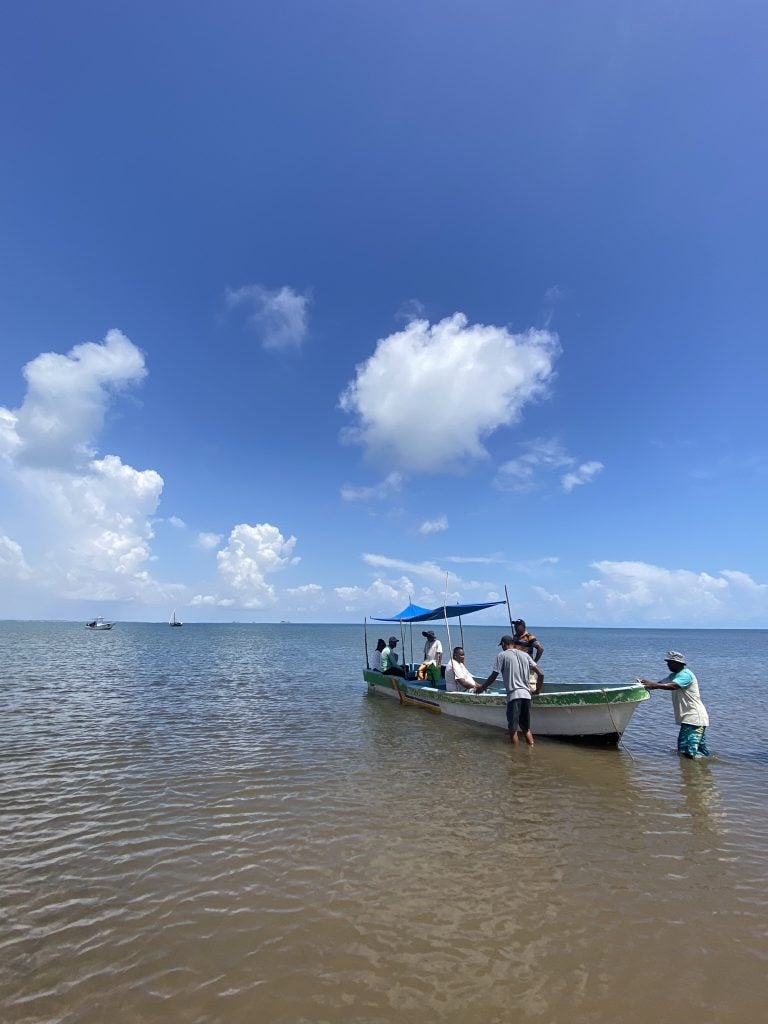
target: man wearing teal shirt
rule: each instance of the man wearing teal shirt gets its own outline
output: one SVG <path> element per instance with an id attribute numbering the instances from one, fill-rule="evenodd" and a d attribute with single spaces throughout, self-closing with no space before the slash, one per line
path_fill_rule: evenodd
<path id="1" fill-rule="evenodd" d="M 700 697 L 697 678 L 687 666 L 684 655 L 676 651 L 669 651 L 665 659 L 670 674 L 658 683 L 643 679 L 638 680 L 648 690 L 671 690 L 676 722 L 681 726 L 678 738 L 678 753 L 690 758 L 697 758 L 709 756 L 705 735 L 709 720 L 707 711 Z"/>
<path id="2" fill-rule="evenodd" d="M 402 676 L 403 678 L 406 674 L 403 668 L 398 665 L 398 656 L 394 649 L 398 642 L 397 637 L 391 636 L 387 644 L 381 652 L 381 667 L 380 671 L 384 674 Z"/>

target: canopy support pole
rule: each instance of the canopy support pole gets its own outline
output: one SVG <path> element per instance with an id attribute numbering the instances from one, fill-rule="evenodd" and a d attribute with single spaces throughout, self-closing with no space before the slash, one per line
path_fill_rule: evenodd
<path id="1" fill-rule="evenodd" d="M 513 636 L 515 635 L 514 627 L 511 615 L 511 612 L 506 583 L 504 587 L 506 605 L 507 607 L 510 626 L 511 631 Z"/>
<path id="2" fill-rule="evenodd" d="M 447 612 L 448 581 L 448 572 L 446 572 L 445 590 L 444 599 L 444 617 L 448 641 L 448 647 L 451 658 L 453 651 L 448 617 Z"/>
<path id="3" fill-rule="evenodd" d="M 366 669 L 370 671 L 369 656 L 368 651 L 367 628 L 367 615 L 364 619 L 364 635 L 365 657 Z"/>

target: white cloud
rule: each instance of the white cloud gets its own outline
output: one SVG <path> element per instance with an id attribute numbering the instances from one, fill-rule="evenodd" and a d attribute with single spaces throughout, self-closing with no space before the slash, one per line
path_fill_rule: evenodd
<path id="1" fill-rule="evenodd" d="M 197 546 L 204 550 L 211 550 L 219 546 L 222 539 L 222 535 L 217 533 L 200 531 L 202 532 L 198 532 L 196 542 Z"/>
<path id="2" fill-rule="evenodd" d="M 143 353 L 118 330 L 110 330 L 101 344 L 90 342 L 75 346 L 67 355 L 48 352 L 39 355 L 25 366 L 23 372 L 27 382 L 27 391 L 21 407 L 14 413 L 3 410 L 4 448 L 8 446 L 8 431 L 13 429 L 12 453 L 18 463 L 34 467 L 72 470 L 85 466 L 94 454 L 91 443 L 102 427 L 107 405 L 113 393 L 142 380 L 146 373 Z"/>
<path id="3" fill-rule="evenodd" d="M 448 523 L 447 516 L 444 514 L 433 519 L 424 521 L 418 528 L 418 532 L 423 535 L 429 535 L 435 533 L 443 532 L 448 530 Z"/>
<path id="4" fill-rule="evenodd" d="M 495 486 L 500 490 L 517 493 L 526 493 L 542 487 L 548 474 L 567 469 L 569 472 L 561 476 L 561 485 L 567 494 L 577 486 L 589 483 L 604 467 L 602 463 L 595 461 L 584 462 L 577 466 L 577 461 L 561 444 L 556 438 L 537 440 L 523 444 L 523 453 L 516 458 L 508 461 L 499 466 L 494 481 Z"/>
<path id="5" fill-rule="evenodd" d="M 220 598 L 214 595 L 201 595 L 199 594 L 192 597 L 189 604 L 194 607 L 231 607 L 237 602 L 232 598 Z"/>
<path id="6" fill-rule="evenodd" d="M 593 606 L 593 618 L 600 617 L 606 621 L 711 625 L 758 619 L 762 621 L 768 613 L 768 585 L 759 583 L 746 573 L 726 569 L 716 574 L 684 569 L 670 569 L 643 562 L 629 561 L 600 561 L 592 564 L 600 575 L 582 584 L 582 593 Z"/>
<path id="7" fill-rule="evenodd" d="M 566 603 L 558 594 L 549 592 L 541 586 L 536 585 L 531 588 L 539 598 L 547 604 L 552 605 L 558 608 L 563 609 L 567 607 Z"/>
<path id="8" fill-rule="evenodd" d="M 311 297 L 309 293 L 300 293 L 286 285 L 274 290 L 268 289 L 258 283 L 227 291 L 226 302 L 229 308 L 244 307 L 248 311 L 247 322 L 261 337 L 263 347 L 268 350 L 284 350 L 300 348 L 307 334 L 307 318 Z"/>
<path id="9" fill-rule="evenodd" d="M 0 406 L 0 457 L 9 461 L 11 461 L 17 453 L 21 443 L 17 430 L 17 417 L 12 411 Z"/>
<path id="10" fill-rule="evenodd" d="M 346 501 L 359 501 L 382 500 L 389 496 L 400 492 L 403 480 L 401 474 L 397 472 L 392 472 L 378 484 L 366 487 L 354 487 L 350 485 L 344 485 L 341 489 L 341 498 Z"/>
<path id="11" fill-rule="evenodd" d="M 400 306 L 395 315 L 394 319 L 398 321 L 409 323 L 412 321 L 423 317 L 425 312 L 425 307 L 423 303 L 415 297 L 407 300 Z"/>
<path id="12" fill-rule="evenodd" d="M 435 325 L 415 319 L 402 330 L 379 341 L 373 355 L 357 367 L 356 376 L 340 397 L 340 407 L 358 420 L 357 425 L 344 432 L 345 439 L 362 445 L 369 454 L 401 469 L 434 473 L 464 460 L 488 457 L 482 440 L 500 427 L 514 424 L 520 417 L 525 404 L 545 394 L 559 349 L 556 334 L 533 330 L 517 335 L 502 327 L 469 323 L 459 312 Z M 423 410 L 416 439 L 405 423 L 404 410 Z"/>
<path id="13" fill-rule="evenodd" d="M 121 599 L 168 598 L 184 588 L 154 581 L 145 568 L 151 557 L 152 525 L 164 483 L 155 470 L 135 470 L 114 454 L 98 458 L 93 445 L 115 392 L 141 381 L 146 373 L 143 354 L 123 333 L 112 329 L 102 342 L 77 345 L 66 355 L 43 353 L 24 367 L 27 390 L 19 410 L 0 409 L 0 445 L 7 468 L 3 478 L 23 516 L 15 533 L 22 532 L 25 552 L 23 575 L 27 580 L 62 596 L 89 599 Z"/>
<path id="14" fill-rule="evenodd" d="M 506 560 L 499 555 L 493 555 L 491 556 L 444 556 L 444 561 L 456 564 L 504 564 Z"/>
<path id="15" fill-rule="evenodd" d="M 345 612 L 362 611 L 370 615 L 372 608 L 375 612 L 384 609 L 386 613 L 398 611 L 408 602 L 410 594 L 413 590 L 413 586 L 410 580 L 402 579 L 394 583 L 379 579 L 375 579 L 368 587 L 352 586 L 342 586 L 334 588 L 334 593 L 341 602 Z"/>
<path id="16" fill-rule="evenodd" d="M 415 563 L 380 555 L 369 553 L 365 553 L 362 558 L 365 563 L 375 568 L 391 569 L 408 573 L 428 580 L 434 585 L 445 584 L 446 574 L 442 568 L 433 562 L 423 562 Z M 449 574 L 449 580 L 457 581 L 458 577 L 453 574 Z"/>
<path id="17" fill-rule="evenodd" d="M 151 556 L 149 543 L 153 536 L 151 521 L 157 508 L 164 481 L 154 470 L 139 471 L 123 463 L 118 456 L 109 455 L 99 460 L 92 460 L 87 471 L 74 474 L 49 470 L 24 474 L 27 487 L 46 501 L 50 515 L 49 532 L 50 546 L 39 572 L 46 582 L 68 597 L 114 599 L 139 596 L 154 585 L 142 568 Z"/>
<path id="18" fill-rule="evenodd" d="M 498 469 L 494 483 L 501 490 L 521 493 L 535 489 L 538 485 L 538 475 L 542 470 L 549 471 L 557 470 L 573 466 L 575 461 L 556 439 L 544 439 L 525 443 L 523 455 L 503 463 Z"/>
<path id="19" fill-rule="evenodd" d="M 274 602 L 275 598 L 274 587 L 264 579 L 267 574 L 276 572 L 288 566 L 297 564 L 300 559 L 292 555 L 296 541 L 295 537 L 284 538 L 278 528 L 267 523 L 254 525 L 240 524 L 234 527 L 230 534 L 227 545 L 217 553 L 218 570 L 223 582 L 238 593 L 238 604 L 247 608 L 259 608 Z"/>
<path id="20" fill-rule="evenodd" d="M 21 546 L 10 538 L 4 535 L 0 535 L 0 577 L 21 581 L 29 578 L 31 571 L 25 560 Z"/>
<path id="21" fill-rule="evenodd" d="M 185 529 L 186 525 L 185 521 L 180 518 L 176 516 L 171 516 L 166 520 L 171 526 L 177 529 Z"/>
<path id="22" fill-rule="evenodd" d="M 287 599 L 288 606 L 291 611 L 306 612 L 317 612 L 326 607 L 327 600 L 324 588 L 317 584 L 310 583 L 293 588 L 287 588 L 283 593 Z"/>
<path id="23" fill-rule="evenodd" d="M 604 467 L 602 463 L 598 461 L 592 461 L 579 465 L 577 469 L 564 475 L 561 479 L 562 487 L 568 494 L 577 486 L 591 482 L 598 473 L 602 471 Z"/>

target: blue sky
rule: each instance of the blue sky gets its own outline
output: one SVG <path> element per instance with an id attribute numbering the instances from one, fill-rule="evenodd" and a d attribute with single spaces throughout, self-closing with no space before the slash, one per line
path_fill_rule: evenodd
<path id="1" fill-rule="evenodd" d="M 6 4 L 0 17 L 2 148 L 0 185 L 0 617 L 163 619 L 175 608 L 186 621 L 355 621 L 417 603 L 450 600 L 494 600 L 508 585 L 515 612 L 537 625 L 764 626 L 768 614 L 766 336 L 766 7 L 756 2 L 477 2 L 75 3 Z"/>

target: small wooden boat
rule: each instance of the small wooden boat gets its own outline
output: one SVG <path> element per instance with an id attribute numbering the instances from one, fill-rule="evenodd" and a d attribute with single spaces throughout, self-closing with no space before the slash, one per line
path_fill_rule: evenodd
<path id="1" fill-rule="evenodd" d="M 532 697 L 531 726 L 534 735 L 597 745 L 617 745 L 639 703 L 651 696 L 641 684 L 585 683 L 565 684 L 544 682 L 542 693 Z M 369 693 L 393 698 L 403 705 L 417 707 L 479 724 L 507 730 L 506 709 L 507 700 L 504 692 L 491 691 L 481 694 L 465 692 L 451 692 L 413 680 L 363 670 Z"/>
<path id="2" fill-rule="evenodd" d="M 175 610 L 174 610 L 171 617 L 169 621 L 169 627 L 179 627 L 183 626 L 183 622 L 177 619 Z"/>
<path id="3" fill-rule="evenodd" d="M 545 680 L 541 693 L 532 697 L 531 726 L 534 735 L 596 745 L 617 745 L 638 705 L 651 696 L 637 680 L 627 684 L 608 682 L 580 683 L 560 683 Z M 363 674 L 369 693 L 396 699 L 402 706 L 412 706 L 482 725 L 507 730 L 506 708 L 507 698 L 503 688 L 481 693 L 446 691 L 444 683 L 420 682 L 415 677 L 416 665 L 405 665 L 406 677 L 384 674 L 366 667 Z M 494 602 L 478 605 L 448 605 L 429 610 L 411 604 L 396 616 L 374 620 L 400 623 L 402 632 L 403 625 L 445 619 L 456 618 L 503 602 Z"/>

